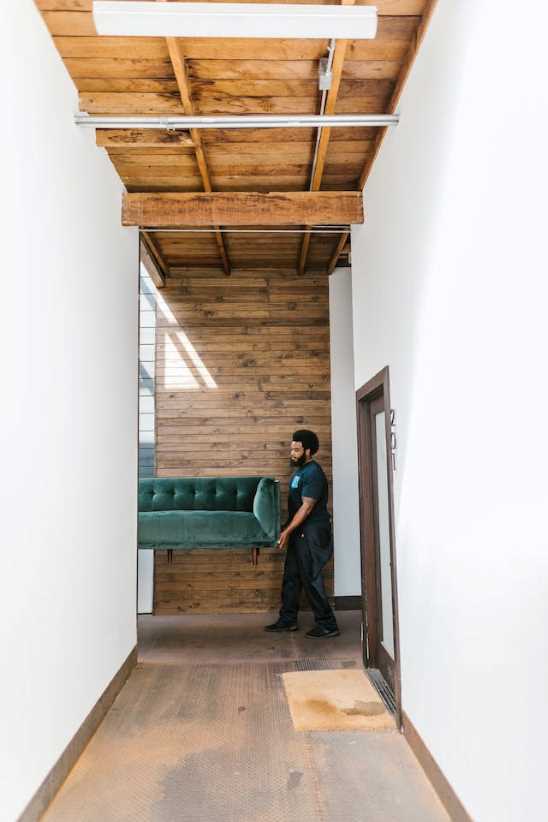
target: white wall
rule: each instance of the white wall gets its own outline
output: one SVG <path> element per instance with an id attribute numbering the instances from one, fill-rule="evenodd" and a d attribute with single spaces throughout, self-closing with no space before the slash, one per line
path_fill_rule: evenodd
<path id="1" fill-rule="evenodd" d="M 331 384 L 333 500 L 333 516 L 335 555 L 335 596 L 361 595 L 361 575 L 359 529 L 359 507 L 357 472 L 357 440 L 355 406 L 352 318 L 352 288 L 351 269 L 339 268 L 329 277 Z"/>
<path id="2" fill-rule="evenodd" d="M 15 820 L 136 642 L 137 327 L 138 297 L 138 249 L 136 233 L 120 228 L 121 186 L 106 156 L 94 146 L 94 133 L 84 133 L 71 124 L 78 99 L 37 11 L 29 0 L 2 4 L 0 11 L 0 58 L 2 62 L 4 119 L 0 133 L 2 163 L 2 320 L 0 327 L 2 351 L 1 456 L 2 603 L 0 680 L 0 820 Z"/>
<path id="3" fill-rule="evenodd" d="M 513 14 L 493 0 L 440 3 L 401 105 L 402 121 L 386 142 L 365 191 L 368 221 L 352 233 L 355 381 L 358 388 L 387 364 L 391 370 L 392 402 L 397 414 L 399 451 L 396 478 L 396 506 L 404 708 L 474 819 L 483 822 L 546 819 L 545 776 L 548 723 L 548 503 L 547 480 L 548 446 L 544 430 L 548 415 L 546 214 L 547 160 L 546 6 L 539 4 Z"/>

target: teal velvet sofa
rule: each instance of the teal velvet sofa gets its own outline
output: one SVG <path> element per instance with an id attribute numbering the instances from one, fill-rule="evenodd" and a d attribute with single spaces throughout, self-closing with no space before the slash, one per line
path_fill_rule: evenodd
<path id="1" fill-rule="evenodd" d="M 254 476 L 227 478 L 144 478 L 139 480 L 138 548 L 178 550 L 197 548 L 220 549 L 250 547 L 255 565 L 260 547 L 272 547 L 277 543 L 280 531 L 280 507 L 279 482 L 271 478 Z"/>

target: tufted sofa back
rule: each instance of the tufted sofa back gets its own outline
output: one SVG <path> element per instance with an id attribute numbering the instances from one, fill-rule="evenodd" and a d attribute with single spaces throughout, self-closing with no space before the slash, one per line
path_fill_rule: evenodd
<path id="1" fill-rule="evenodd" d="M 253 512 L 253 502 L 261 477 L 236 477 L 234 478 L 145 478 L 139 480 L 139 512 L 180 510 Z"/>

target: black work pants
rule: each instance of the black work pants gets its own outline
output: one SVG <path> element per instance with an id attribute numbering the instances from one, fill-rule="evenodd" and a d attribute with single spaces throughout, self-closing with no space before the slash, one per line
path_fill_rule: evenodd
<path id="1" fill-rule="evenodd" d="M 292 533 L 287 548 L 282 589 L 282 605 L 280 611 L 280 622 L 292 624 L 296 622 L 301 592 L 303 587 L 313 612 L 316 623 L 323 628 L 330 630 L 337 628 L 336 619 L 326 594 L 322 576 L 322 570 L 333 554 L 332 532 L 330 524 L 315 524 L 311 523 Z"/>

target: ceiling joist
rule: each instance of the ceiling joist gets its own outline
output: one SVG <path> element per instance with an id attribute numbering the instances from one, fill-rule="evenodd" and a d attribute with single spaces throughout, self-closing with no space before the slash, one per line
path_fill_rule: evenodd
<path id="1" fill-rule="evenodd" d="M 146 232 L 141 232 L 141 257 L 154 282 L 157 287 L 161 288 L 165 286 L 166 279 L 170 273 L 169 268 L 162 255 L 154 239 Z"/>
<path id="2" fill-rule="evenodd" d="M 348 241 L 350 236 L 350 232 L 344 232 L 341 236 L 335 250 L 328 263 L 327 272 L 328 275 L 331 275 L 336 267 L 342 253 Z"/>
<path id="3" fill-rule="evenodd" d="M 183 107 L 187 116 L 192 116 L 194 112 L 190 92 L 190 87 L 185 59 L 177 38 L 165 38 L 176 79 Z M 191 129 L 190 134 L 195 150 L 197 162 L 205 193 L 212 192 L 211 181 L 204 150 L 202 144 L 200 132 L 195 129 Z M 222 262 L 223 269 L 226 275 L 230 275 L 230 265 L 224 240 L 222 234 L 216 229 L 215 236 Z"/>
<path id="4" fill-rule="evenodd" d="M 334 115 L 341 82 L 344 60 L 349 40 L 342 39 L 336 42 L 333 58 L 331 86 L 327 96 L 324 115 Z M 316 151 L 315 162 L 313 166 L 310 191 L 320 191 L 331 133 L 330 127 L 320 129 Z M 298 269 L 300 275 L 304 275 L 310 242 L 310 235 L 306 233 L 301 246 Z M 353 5 L 356 0 L 341 0 L 343 5 Z"/>

